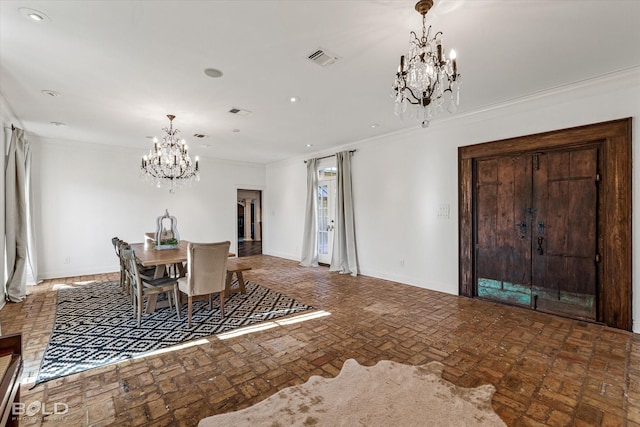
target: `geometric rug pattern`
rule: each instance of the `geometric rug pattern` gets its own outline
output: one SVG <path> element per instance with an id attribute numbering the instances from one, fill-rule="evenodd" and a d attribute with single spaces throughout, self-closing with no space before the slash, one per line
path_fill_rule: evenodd
<path id="1" fill-rule="evenodd" d="M 179 321 L 174 308 L 159 308 L 153 313 L 143 314 L 141 326 L 138 328 L 129 297 L 120 290 L 119 282 L 115 281 L 58 290 L 56 312 L 53 330 L 42 360 L 36 384 L 120 361 L 149 352 L 245 326 L 312 309 L 313 307 L 301 303 L 287 296 L 249 281 L 245 281 L 246 294 L 235 293 L 225 300 L 225 319 L 221 318 L 218 296 L 213 296 L 212 311 L 208 309 L 208 299 L 193 301 L 192 328 L 187 327 L 186 313 L 187 305 L 183 304 Z"/>

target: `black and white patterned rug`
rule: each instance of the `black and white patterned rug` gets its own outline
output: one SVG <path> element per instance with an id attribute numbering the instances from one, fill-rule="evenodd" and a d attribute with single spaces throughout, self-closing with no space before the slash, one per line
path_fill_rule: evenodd
<path id="1" fill-rule="evenodd" d="M 58 300 L 53 330 L 42 360 L 40 370 L 34 385 L 47 381 L 124 360 L 132 357 L 174 345 L 224 332 L 241 327 L 312 309 L 313 307 L 301 303 L 285 295 L 246 280 L 246 294 L 235 293 L 225 300 L 225 319 L 221 318 L 218 296 L 214 296 L 212 311 L 208 310 L 208 301 L 200 300 L 193 301 L 192 328 L 187 327 L 186 313 L 187 305 L 183 304 L 181 315 L 182 320 L 177 319 L 175 309 L 161 308 L 150 314 L 143 314 L 141 326 L 138 328 L 129 297 L 120 291 L 119 282 L 108 282 L 58 290 Z"/>

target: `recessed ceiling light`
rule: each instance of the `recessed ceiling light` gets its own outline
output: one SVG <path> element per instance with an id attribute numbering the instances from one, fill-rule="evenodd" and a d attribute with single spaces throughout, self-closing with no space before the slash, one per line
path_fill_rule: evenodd
<path id="1" fill-rule="evenodd" d="M 58 127 L 67 127 L 67 124 L 66 124 L 62 122 L 59 122 L 53 121 L 50 123 Z"/>
<path id="2" fill-rule="evenodd" d="M 299 97 L 295 96 L 291 96 L 290 98 L 289 96 L 289 100 L 291 103 L 295 103 L 299 101 Z"/>
<path id="3" fill-rule="evenodd" d="M 22 16 L 34 22 L 39 22 L 48 21 L 50 22 L 51 20 L 47 15 L 40 11 L 34 9 L 26 8 L 19 8 L 19 12 L 23 15 Z"/>
<path id="4" fill-rule="evenodd" d="M 313 146 L 313 144 L 306 144 L 307 149 L 308 148 Z"/>
<path id="5" fill-rule="evenodd" d="M 369 126 L 372 128 L 376 128 L 379 127 L 379 124 L 375 123 L 373 123 Z"/>
<path id="6" fill-rule="evenodd" d="M 208 68 L 204 70 L 204 73 L 208 76 L 214 78 L 218 78 L 222 76 L 223 74 L 223 72 L 217 69 L 212 68 Z"/>
<path id="7" fill-rule="evenodd" d="M 240 131 L 240 129 L 233 129 L 232 132 L 235 133 L 239 133 Z"/>
<path id="8" fill-rule="evenodd" d="M 42 90 L 41 93 L 45 95 L 46 95 L 53 97 L 57 97 L 61 95 L 57 92 L 52 90 Z"/>

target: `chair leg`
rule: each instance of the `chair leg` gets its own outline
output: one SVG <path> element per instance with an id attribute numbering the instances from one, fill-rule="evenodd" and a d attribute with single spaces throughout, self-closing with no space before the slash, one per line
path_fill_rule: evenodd
<path id="1" fill-rule="evenodd" d="M 193 298 L 190 294 L 188 297 L 188 325 L 189 329 L 191 327 L 192 313 L 192 300 Z"/>
<path id="2" fill-rule="evenodd" d="M 138 299 L 137 304 L 137 317 L 138 327 L 142 326 L 141 325 L 141 320 L 144 302 L 144 296 L 142 299 Z"/>
<path id="3" fill-rule="evenodd" d="M 137 303 L 136 305 L 137 300 L 135 295 L 132 295 L 132 307 L 133 317 L 136 318 L 137 318 Z"/>
<path id="4" fill-rule="evenodd" d="M 166 297 L 169 305 L 169 309 L 171 309 L 173 307 L 172 298 L 172 293 L 170 292 L 165 292 Z"/>
<path id="5" fill-rule="evenodd" d="M 173 293 L 174 291 L 174 297 L 175 301 L 176 309 L 178 320 L 181 320 L 180 307 L 180 297 L 179 292 L 177 286 L 174 286 Z"/>
<path id="6" fill-rule="evenodd" d="M 220 292 L 220 297 L 221 315 L 224 320 L 225 315 L 224 310 L 224 304 L 225 294 L 224 290 Z"/>
<path id="7" fill-rule="evenodd" d="M 209 302 L 209 311 L 213 310 L 212 309 L 212 294 L 211 292 L 208 296 Z"/>

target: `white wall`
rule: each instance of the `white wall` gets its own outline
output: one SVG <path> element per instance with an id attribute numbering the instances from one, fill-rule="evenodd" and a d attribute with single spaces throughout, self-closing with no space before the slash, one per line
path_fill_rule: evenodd
<path id="1" fill-rule="evenodd" d="M 46 140 L 30 137 L 33 148 L 34 185 L 39 271 L 40 278 L 52 278 L 115 271 L 119 268 L 110 239 L 116 236 L 132 243 L 143 241 L 144 233 L 155 231 L 157 217 L 163 215 L 166 209 L 176 218 L 181 239 L 199 242 L 231 240 L 232 250 L 236 251 L 237 215 L 236 193 L 238 188 L 262 188 L 265 183 L 265 169 L 263 165 L 215 160 L 200 157 L 201 181 L 188 188 L 183 188 L 170 195 L 167 189 L 159 189 L 139 179 L 139 151 L 86 143 Z"/>
<path id="2" fill-rule="evenodd" d="M 354 201 L 356 212 L 356 236 L 361 274 L 388 279 L 458 295 L 458 201 L 457 148 L 462 146 L 633 116 L 633 152 L 637 152 L 640 129 L 637 118 L 640 114 L 640 68 L 630 71 L 540 94 L 472 114 L 452 116 L 433 122 L 427 130 L 418 127 L 406 132 L 367 141 L 345 147 L 358 149 L 353 158 Z M 301 158 L 267 165 L 268 211 L 270 226 L 266 237 L 265 253 L 299 260 L 304 216 L 306 170 Z M 639 241 L 637 225 L 640 219 L 636 189 L 640 184 L 640 161 L 637 154 L 633 161 L 633 213 L 633 244 L 637 249 Z M 634 332 L 640 332 L 640 285 L 634 268 L 633 285 L 633 303 Z M 441 204 L 450 205 L 450 218 L 437 217 L 438 209 Z M 640 265 L 640 250 L 634 252 L 634 267 Z"/>

